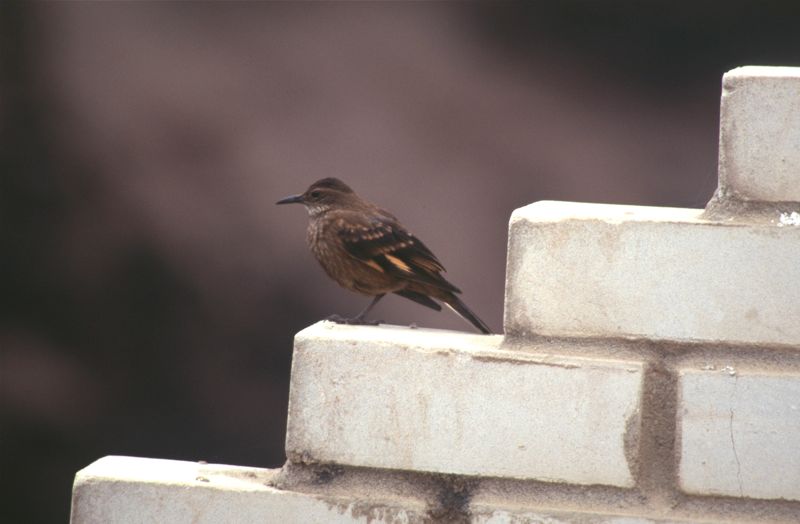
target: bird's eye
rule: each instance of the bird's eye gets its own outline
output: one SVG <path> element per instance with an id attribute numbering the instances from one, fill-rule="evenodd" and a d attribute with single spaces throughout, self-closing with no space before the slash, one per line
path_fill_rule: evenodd
<path id="1" fill-rule="evenodd" d="M 310 196 L 313 198 L 318 198 L 321 196 L 321 192 L 317 190 L 310 192 Z"/>

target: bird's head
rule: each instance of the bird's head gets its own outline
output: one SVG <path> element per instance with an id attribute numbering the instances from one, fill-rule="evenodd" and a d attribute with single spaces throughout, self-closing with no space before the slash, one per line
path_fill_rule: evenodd
<path id="1" fill-rule="evenodd" d="M 315 182 L 302 194 L 290 196 L 279 201 L 275 204 L 302 203 L 308 211 L 309 215 L 314 216 L 332 209 L 344 206 L 358 199 L 352 189 L 339 179 L 330 177 L 322 179 Z"/>

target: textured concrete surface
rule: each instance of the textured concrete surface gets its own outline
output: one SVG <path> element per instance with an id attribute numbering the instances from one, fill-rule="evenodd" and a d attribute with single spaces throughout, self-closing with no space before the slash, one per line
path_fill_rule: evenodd
<path id="1" fill-rule="evenodd" d="M 519 351 L 499 350 L 502 337 L 396 327 L 352 327 L 323 322 L 298 333 L 295 342 L 287 436 L 287 454 L 291 460 L 331 462 L 349 465 L 423 471 L 630 487 L 634 482 L 626 456 L 636 446 L 642 367 L 638 362 L 558 357 L 534 357 Z"/>
<path id="2" fill-rule="evenodd" d="M 720 189 L 723 197 L 772 202 L 789 201 L 800 202 L 800 68 L 747 66 L 735 69 L 724 74 L 720 122 L 719 173 Z"/>
<path id="3" fill-rule="evenodd" d="M 421 523 L 426 509 L 424 503 L 414 504 L 404 499 L 402 506 L 343 497 L 329 498 L 302 493 L 279 490 L 266 485 L 274 471 L 261 469 L 214 465 L 167 460 L 109 456 L 99 460 L 77 473 L 74 485 L 71 524 L 135 524 L 139 523 L 202 524 L 237 524 L 253 522 L 300 524 L 403 523 Z"/>
<path id="4" fill-rule="evenodd" d="M 510 225 L 504 321 L 506 332 L 516 335 L 574 336 L 578 337 L 613 336 L 690 341 L 800 344 L 800 237 L 800 226 L 790 225 L 724 223 L 702 220 L 700 210 L 543 201 L 515 210 Z"/>
<path id="5" fill-rule="evenodd" d="M 780 375 L 740 371 L 731 365 L 712 370 L 683 369 L 679 378 L 680 486 L 686 492 L 707 495 L 800 500 L 800 375 Z"/>

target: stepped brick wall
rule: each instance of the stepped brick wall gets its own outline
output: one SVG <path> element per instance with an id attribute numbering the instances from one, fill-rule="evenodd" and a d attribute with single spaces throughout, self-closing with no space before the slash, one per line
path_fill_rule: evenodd
<path id="1" fill-rule="evenodd" d="M 73 523 L 186 522 L 400 523 L 425 522 L 525 523 L 800 522 L 800 68 L 744 67 L 728 72 L 723 79 L 718 191 L 705 210 L 551 202 L 537 202 L 512 213 L 509 231 L 504 334 L 488 336 L 398 326 L 358 327 L 321 322 L 296 334 L 286 443 L 287 465 L 273 470 L 127 457 L 104 457 L 76 474 L 71 518 Z"/>

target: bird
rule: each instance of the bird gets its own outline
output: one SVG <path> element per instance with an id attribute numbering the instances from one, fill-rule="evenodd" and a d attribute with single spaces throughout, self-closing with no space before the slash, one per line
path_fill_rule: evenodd
<path id="1" fill-rule="evenodd" d="M 374 297 L 367 307 L 352 319 L 333 315 L 327 319 L 338 323 L 353 324 L 371 324 L 365 318 L 378 302 L 390 292 L 437 311 L 443 309 L 437 301 L 446 305 L 484 334 L 491 334 L 492 330 L 458 298 L 462 291 L 443 277 L 444 266 L 425 244 L 405 228 L 394 215 L 357 195 L 349 186 L 337 178 L 328 177 L 314 182 L 304 193 L 280 199 L 276 205 L 303 203 L 308 213 L 307 242 L 312 253 L 329 277 L 346 290 Z"/>

